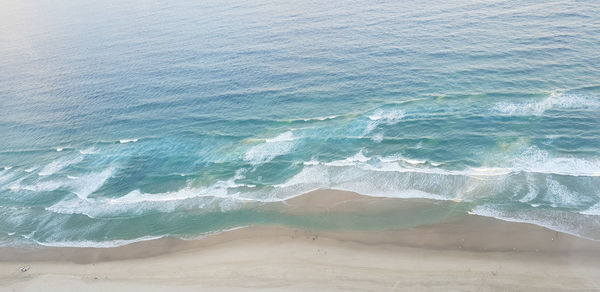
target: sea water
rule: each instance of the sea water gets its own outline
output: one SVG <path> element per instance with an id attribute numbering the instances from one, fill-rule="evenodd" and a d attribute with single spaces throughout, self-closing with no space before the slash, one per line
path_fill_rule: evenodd
<path id="1" fill-rule="evenodd" d="M 167 236 L 190 237 L 253 224 L 280 224 L 310 228 L 341 228 L 339 222 L 349 222 L 344 228 L 393 228 L 445 219 L 447 212 L 468 213 L 530 223 L 592 239 L 600 239 L 600 1 L 280 1 L 276 0 L 240 1 L 30 1 L 8 0 L 0 11 L 0 245 L 30 244 L 80 246 L 109 246 Z M 355 217 L 349 215 L 293 216 L 256 207 L 324 188 L 352 191 L 371 196 L 454 201 L 452 211 L 441 208 L 411 221 L 402 211 Z"/>

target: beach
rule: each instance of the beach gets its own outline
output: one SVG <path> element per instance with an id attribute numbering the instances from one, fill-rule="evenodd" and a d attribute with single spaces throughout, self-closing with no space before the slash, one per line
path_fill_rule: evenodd
<path id="1" fill-rule="evenodd" d="M 431 291 L 600 291 L 600 11 L 600 1 L 346 1 L 286 1 L 278 0 L 222 1 L 170 0 L 142 1 L 7 0 L 0 12 L 0 291 Z"/>
<path id="2" fill-rule="evenodd" d="M 62 247 L 27 249 L 2 248 L 0 252 L 0 289 L 8 291 L 76 291 L 84 289 L 88 291 L 129 291 L 133 290 L 162 291 L 172 290 L 183 291 L 255 291 L 259 290 L 288 291 L 314 290 L 319 291 L 342 290 L 367 291 L 436 290 L 503 291 L 509 290 L 552 291 L 585 289 L 592 290 L 600 289 L 600 243 L 528 224 L 507 222 L 473 215 L 466 215 L 458 219 L 443 223 L 396 230 L 376 231 L 334 231 L 306 230 L 281 226 L 250 226 L 191 240 L 166 238 L 110 248 L 72 248 Z M 372 198 L 344 191 L 319 190 L 287 201 L 279 207 L 285 212 L 311 212 L 316 216 L 322 212 L 362 212 L 352 208 L 358 204 L 366 207 L 367 213 L 384 205 L 395 207 L 417 208 L 436 202 L 414 201 L 402 199 Z M 24 272 L 20 271 L 21 266 L 29 269 Z"/>

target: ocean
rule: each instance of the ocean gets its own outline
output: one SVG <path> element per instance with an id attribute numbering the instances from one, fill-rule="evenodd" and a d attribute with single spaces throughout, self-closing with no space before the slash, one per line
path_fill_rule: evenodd
<path id="1" fill-rule="evenodd" d="M 192 238 L 250 225 L 271 224 L 314 229 L 390 229 L 446 221 L 448 212 L 471 214 L 533 224 L 600 241 L 600 1 L 325 1 L 136 1 L 8 0 L 0 12 L 0 246 L 114 246 L 166 236 Z M 387 212 L 359 217 L 348 214 L 294 215 L 258 207 L 292 198 L 317 189 L 345 190 L 376 197 L 417 198 L 451 202 L 424 216 Z"/>

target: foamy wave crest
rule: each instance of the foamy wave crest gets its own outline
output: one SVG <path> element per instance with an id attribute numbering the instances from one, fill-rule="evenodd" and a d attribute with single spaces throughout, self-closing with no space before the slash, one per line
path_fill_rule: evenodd
<path id="1" fill-rule="evenodd" d="M 594 186 L 594 182 L 587 177 L 578 178 L 578 176 L 563 178 L 572 186 L 578 186 L 573 189 L 556 179 L 554 173 L 528 172 L 522 169 L 528 165 L 516 165 L 512 167 L 482 167 L 459 170 L 450 170 L 438 167 L 441 163 L 433 163 L 425 160 L 409 159 L 399 155 L 367 157 L 362 150 L 356 154 L 345 159 L 329 162 L 312 161 L 305 164 L 300 172 L 284 183 L 276 186 L 279 192 L 278 198 L 287 197 L 320 188 L 338 189 L 352 191 L 367 195 L 397 197 L 418 197 L 448 200 L 470 201 L 486 197 L 504 196 L 509 192 L 517 201 L 528 202 L 536 199 L 545 206 L 556 207 L 583 208 L 593 202 L 594 198 L 588 194 Z"/>
<path id="2" fill-rule="evenodd" d="M 36 183 L 32 185 L 22 185 L 20 180 L 10 185 L 10 189 L 14 191 L 17 190 L 25 190 L 35 192 L 44 192 L 53 191 L 61 188 L 65 186 L 65 183 L 61 181 L 41 181 Z"/>
<path id="3" fill-rule="evenodd" d="M 343 160 L 339 160 L 330 162 L 328 163 L 324 163 L 325 165 L 334 166 L 346 166 L 355 165 L 358 163 L 363 163 L 369 161 L 370 159 L 363 154 L 362 148 L 359 152 L 354 155 Z"/>
<path id="4" fill-rule="evenodd" d="M 600 233 L 597 228 L 600 224 L 600 217 L 596 216 L 587 216 L 571 212 L 556 210 L 531 210 L 525 211 L 507 210 L 500 207 L 489 205 L 483 205 L 475 207 L 469 214 L 490 217 L 510 222 L 527 223 L 545 227 L 557 231 L 569 234 L 594 240 L 600 240 Z"/>
<path id="5" fill-rule="evenodd" d="M 301 120 L 307 122 L 312 121 L 322 121 L 335 119 L 340 116 L 334 115 L 330 115 L 332 116 L 316 117 L 303 119 Z"/>
<path id="6" fill-rule="evenodd" d="M 586 210 L 578 212 L 581 214 L 588 215 L 600 216 L 600 202 L 598 203 L 597 203 Z"/>
<path id="7" fill-rule="evenodd" d="M 524 151 L 521 155 L 514 159 L 514 165 L 513 167 L 515 171 L 521 171 L 541 173 L 566 175 L 573 176 L 600 176 L 600 161 L 571 157 L 552 157 L 548 151 L 542 150 L 536 147 L 530 147 Z"/>
<path id="8" fill-rule="evenodd" d="M 384 136 L 382 132 L 379 132 L 372 136 L 372 138 L 371 138 L 374 142 L 379 143 L 383 141 L 384 137 Z"/>
<path id="9" fill-rule="evenodd" d="M 65 158 L 61 158 L 50 163 L 43 168 L 38 174 L 38 175 L 42 176 L 46 176 L 54 174 L 60 171 L 66 167 L 80 162 L 84 159 L 83 158 L 82 156 L 74 156 L 76 157 Z"/>
<path id="10" fill-rule="evenodd" d="M 370 196 L 381 197 L 406 198 L 426 198 L 440 200 L 449 200 L 453 199 L 452 194 L 440 195 L 441 191 L 415 184 L 409 185 L 403 183 L 411 180 L 410 178 L 400 175 L 395 175 L 390 172 L 380 172 L 345 166 L 337 164 L 337 166 L 319 165 L 306 167 L 299 173 L 284 183 L 276 186 L 268 195 L 270 201 L 284 200 L 318 189 L 335 189 L 355 192 Z M 267 202 L 267 197 L 262 200 Z"/>
<path id="11" fill-rule="evenodd" d="M 547 110 L 554 109 L 596 109 L 600 108 L 600 100 L 595 97 L 570 94 L 566 94 L 554 92 L 546 98 L 540 101 L 534 101 L 523 103 L 513 103 L 501 102 L 492 107 L 492 111 L 503 114 L 512 115 L 534 115 L 539 116 L 544 114 Z"/>
<path id="12" fill-rule="evenodd" d="M 378 126 L 383 124 L 386 125 L 393 125 L 399 122 L 405 116 L 405 112 L 400 109 L 386 110 L 380 109 L 376 109 L 372 114 L 368 116 L 369 121 L 363 134 L 363 136 L 368 134 L 375 130 Z"/>
<path id="13" fill-rule="evenodd" d="M 121 246 L 130 244 L 138 242 L 154 240 L 159 239 L 166 236 L 145 236 L 133 239 L 114 240 L 106 241 L 54 241 L 50 242 L 34 241 L 36 243 L 43 246 L 56 247 L 80 247 L 103 248 L 108 248 Z"/>
<path id="14" fill-rule="evenodd" d="M 6 169 L 6 168 L 2 171 L 0 171 L 0 184 L 2 184 L 0 188 L 1 190 L 4 186 L 2 185 L 4 184 L 11 181 L 15 176 L 16 174 L 13 172 L 11 172 L 7 171 L 11 168 Z"/>
<path id="15" fill-rule="evenodd" d="M 67 183 L 72 189 L 75 194 L 81 199 L 85 199 L 91 194 L 98 190 L 102 186 L 103 186 L 108 179 L 114 175 L 115 169 L 114 167 L 110 167 L 98 173 L 93 173 L 83 176 L 76 178 L 71 178 L 71 181 Z"/>
<path id="16" fill-rule="evenodd" d="M 89 147 L 91 148 L 82 149 L 84 150 L 79 150 L 80 153 L 84 155 L 87 155 L 94 154 L 98 153 L 98 150 L 93 147 Z"/>
<path id="17" fill-rule="evenodd" d="M 87 174 L 80 177 L 68 176 L 67 179 L 45 180 L 39 179 L 33 184 L 22 184 L 21 182 L 23 178 L 10 184 L 10 190 L 25 190 L 35 192 L 46 192 L 61 189 L 68 190 L 77 195 L 79 198 L 84 199 L 89 195 L 98 190 L 113 174 L 115 170 L 114 166 L 99 172 Z"/>
<path id="18" fill-rule="evenodd" d="M 282 155 L 286 154 L 292 151 L 295 147 L 297 142 L 294 136 L 292 131 L 287 131 L 273 138 L 265 139 L 265 142 L 254 146 L 247 151 L 244 156 L 244 160 L 249 162 L 253 164 L 259 164 L 264 163 L 270 161 L 276 157 Z"/>
<path id="19" fill-rule="evenodd" d="M 123 139 L 118 141 L 122 144 L 129 143 L 133 143 L 138 141 L 140 139 L 136 138 L 132 138 L 134 139 Z"/>
<path id="20" fill-rule="evenodd" d="M 231 191 L 246 185 L 236 183 L 235 181 L 242 178 L 241 171 L 238 171 L 234 177 L 226 181 L 220 181 L 208 187 L 194 187 L 188 186 L 177 191 L 161 193 L 143 193 L 139 190 L 135 190 L 121 197 L 115 198 L 107 198 L 103 197 L 93 198 L 88 198 L 87 196 L 79 195 L 75 198 L 65 199 L 45 209 L 49 211 L 62 214 L 82 214 L 93 218 L 98 217 L 105 217 L 131 215 L 139 215 L 149 211 L 172 212 L 182 206 L 186 200 L 202 198 L 206 199 L 193 204 L 194 208 L 200 208 L 208 211 L 213 210 L 218 210 L 225 211 L 235 207 L 238 202 L 251 201 L 254 199 L 240 196 L 239 192 Z M 86 191 L 88 192 L 94 188 L 84 188 L 79 191 Z"/>

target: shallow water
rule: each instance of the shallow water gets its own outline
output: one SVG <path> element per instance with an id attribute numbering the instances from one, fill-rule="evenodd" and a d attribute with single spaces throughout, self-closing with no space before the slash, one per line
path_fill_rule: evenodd
<path id="1" fill-rule="evenodd" d="M 528 222 L 589 238 L 600 239 L 600 53 L 600 3 L 596 1 L 472 1 L 457 3 L 379 1 L 374 3 L 335 0 L 326 3 L 275 1 L 250 1 L 233 3 L 185 1 L 106 1 L 99 3 L 61 1 L 9 1 L 0 12 L 0 163 L 0 240 L 2 244 L 97 245 L 116 244 L 168 235 L 184 237 L 252 224 L 277 223 L 317 228 L 341 228 L 325 219 L 303 218 L 253 208 L 259 204 L 284 200 L 319 188 L 343 189 L 375 196 L 456 200 L 461 211 L 513 221 Z M 383 214 L 372 224 L 349 224 L 357 228 L 390 228 L 406 226 L 402 214 Z"/>

